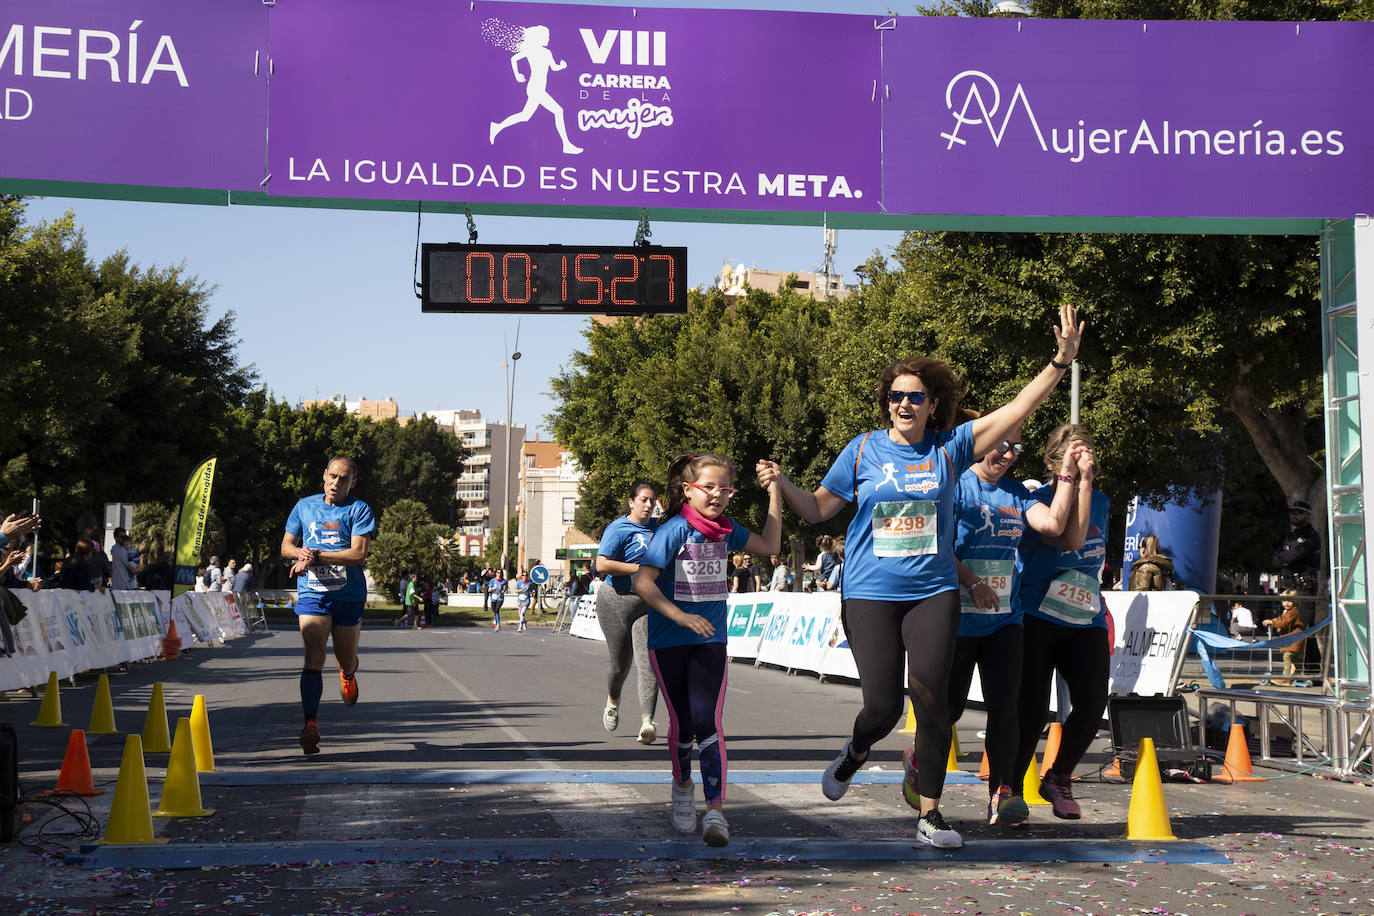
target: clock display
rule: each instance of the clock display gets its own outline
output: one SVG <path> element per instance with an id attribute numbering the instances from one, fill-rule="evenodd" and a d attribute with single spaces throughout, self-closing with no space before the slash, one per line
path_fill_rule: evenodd
<path id="1" fill-rule="evenodd" d="M 686 312 L 686 248 L 654 246 L 473 245 L 451 244 L 422 244 L 422 312 L 562 312 L 616 314 L 654 314 Z"/>

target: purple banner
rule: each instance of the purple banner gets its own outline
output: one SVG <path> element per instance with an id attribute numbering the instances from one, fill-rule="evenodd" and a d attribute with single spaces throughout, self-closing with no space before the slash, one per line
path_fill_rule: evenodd
<path id="1" fill-rule="evenodd" d="M 884 81 L 892 92 L 884 107 L 884 206 L 889 213 L 1235 217 L 1340 217 L 1374 211 L 1374 107 L 1367 96 L 1374 81 L 1374 23 L 1143 22 L 917 19 L 901 19 L 884 34 Z"/>
<path id="2" fill-rule="evenodd" d="M 0 177 L 216 189 L 254 189 L 262 181 L 266 122 L 266 81 L 254 73 L 255 52 L 266 47 L 267 10 L 257 2 L 185 2 L 181 0 L 61 0 L 61 2 L 9 2 L 0 21 Z"/>
<path id="3" fill-rule="evenodd" d="M 431 0 L 397 3 L 356 0 L 291 0 L 270 10 L 273 50 L 269 192 L 275 195 L 535 204 L 818 211 L 877 211 L 880 188 L 879 34 L 868 16 L 491 3 L 473 4 Z"/>

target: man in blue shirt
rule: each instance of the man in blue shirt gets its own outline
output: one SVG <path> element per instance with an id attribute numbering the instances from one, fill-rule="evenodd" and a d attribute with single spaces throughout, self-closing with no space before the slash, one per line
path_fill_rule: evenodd
<path id="1" fill-rule="evenodd" d="M 316 718 L 321 697 L 326 646 L 332 635 L 335 660 L 339 666 L 341 698 L 350 707 L 358 700 L 357 655 L 366 591 L 363 568 L 376 524 L 368 504 L 348 496 L 357 479 L 357 466 L 351 458 L 337 457 L 330 460 L 323 477 L 324 492 L 300 500 L 289 515 L 281 547 L 281 557 L 294 561 L 290 574 L 297 576 L 298 599 L 295 608 L 304 644 L 304 663 L 299 685 L 305 724 L 299 740 L 306 755 L 318 754 L 320 738 Z"/>

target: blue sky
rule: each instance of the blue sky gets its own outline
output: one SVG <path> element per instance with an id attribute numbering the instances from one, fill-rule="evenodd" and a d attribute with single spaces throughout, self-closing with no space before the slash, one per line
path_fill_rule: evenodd
<path id="1" fill-rule="evenodd" d="M 345 393 L 349 399 L 394 397 L 404 414 L 439 408 L 477 408 L 494 421 L 505 419 L 504 336 L 514 344 L 517 316 L 423 315 L 411 289 L 416 227 L 415 214 L 256 207 L 216 207 L 40 197 L 29 201 L 30 221 L 52 219 L 71 209 L 84 231 L 91 258 L 98 260 L 122 248 L 141 266 L 183 265 L 214 291 L 209 304 L 214 318 L 230 310 L 236 314 L 240 361 L 254 365 L 261 383 L 290 402 Z M 725 260 L 777 270 L 814 270 L 824 258 L 821 229 L 656 222 L 652 242 L 689 247 L 689 285 L 712 282 Z M 531 439 L 554 405 L 547 382 L 584 343 L 582 317 L 530 316 L 519 323 L 520 352 L 512 413 L 515 424 L 529 426 Z M 632 221 L 476 217 L 481 241 L 496 243 L 630 244 L 637 228 Z M 604 2 L 598 5 L 756 9 L 885 14 L 884 4 L 753 0 L 747 3 Z M 896 231 L 840 231 L 837 265 L 851 281 L 853 268 L 878 251 L 887 254 L 900 236 Z M 463 215 L 425 215 L 423 241 L 467 241 Z"/>

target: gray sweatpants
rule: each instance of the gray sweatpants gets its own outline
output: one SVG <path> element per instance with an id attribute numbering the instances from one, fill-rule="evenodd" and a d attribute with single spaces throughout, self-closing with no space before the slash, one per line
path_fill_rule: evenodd
<path id="1" fill-rule="evenodd" d="M 632 657 L 637 669 L 638 692 L 641 716 L 651 718 L 655 715 L 658 692 L 656 680 L 648 658 L 647 635 L 647 622 L 648 606 L 635 594 L 621 595 L 605 581 L 601 581 L 596 594 L 596 610 L 599 624 L 606 639 L 610 660 L 607 684 L 607 696 L 619 702 L 622 688 L 628 675 Z"/>

